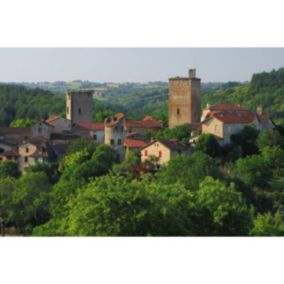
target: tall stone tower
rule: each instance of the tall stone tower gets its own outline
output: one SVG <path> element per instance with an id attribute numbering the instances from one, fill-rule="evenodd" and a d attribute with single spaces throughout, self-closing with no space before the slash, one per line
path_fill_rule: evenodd
<path id="1" fill-rule="evenodd" d="M 91 90 L 80 90 L 82 91 L 77 91 L 67 92 L 66 97 L 66 118 L 71 121 L 72 125 L 82 122 L 92 122 L 92 117 L 93 91 Z"/>
<path id="2" fill-rule="evenodd" d="M 201 82 L 200 84 L 201 79 L 196 78 L 196 69 L 189 69 L 189 76 L 184 78 L 180 77 L 170 78 L 169 81 L 169 97 L 168 104 L 169 124 L 169 128 L 173 128 L 179 125 L 185 124 L 189 124 L 192 126 L 196 125 L 200 123 L 201 103 Z"/>
<path id="3" fill-rule="evenodd" d="M 125 151 L 124 142 L 126 134 L 125 131 L 125 117 L 123 113 L 117 113 L 116 115 L 112 116 L 106 118 L 104 122 L 105 136 L 105 144 L 109 145 L 115 150 L 117 154 L 117 158 L 119 161 L 123 161 L 125 156 Z"/>

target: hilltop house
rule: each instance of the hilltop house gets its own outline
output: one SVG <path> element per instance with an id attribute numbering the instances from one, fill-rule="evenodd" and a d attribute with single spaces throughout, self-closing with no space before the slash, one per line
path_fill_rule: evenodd
<path id="1" fill-rule="evenodd" d="M 177 155 L 182 154 L 189 154 L 193 151 L 190 147 L 183 144 L 174 139 L 170 139 L 172 140 L 154 140 L 149 143 L 142 148 L 141 151 L 141 162 L 143 163 L 150 160 L 154 161 L 158 166 L 164 165 L 168 163 L 171 159 Z"/>
<path id="2" fill-rule="evenodd" d="M 264 130 L 269 128 L 273 128 L 274 126 L 268 115 L 263 112 L 263 108 L 259 107 L 257 112 L 255 113 L 247 111 L 247 110 L 239 105 L 229 104 L 217 104 L 212 106 L 208 105 L 203 111 L 201 121 L 201 133 L 208 133 L 214 135 L 222 145 L 227 144 L 231 142 L 231 136 L 239 132 L 246 126 L 253 126 L 260 130 Z"/>

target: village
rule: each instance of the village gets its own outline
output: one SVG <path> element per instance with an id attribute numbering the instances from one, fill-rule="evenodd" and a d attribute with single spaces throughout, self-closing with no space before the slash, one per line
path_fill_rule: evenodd
<path id="1" fill-rule="evenodd" d="M 40 163 L 56 164 L 66 155 L 68 146 L 78 138 L 83 138 L 99 144 L 108 144 L 116 153 L 118 161 L 123 161 L 127 152 L 131 151 L 138 155 L 143 163 L 150 159 L 160 166 L 166 164 L 175 156 L 181 154 L 191 154 L 194 150 L 195 143 L 200 135 L 205 133 L 213 135 L 218 141 L 221 146 L 231 143 L 231 136 L 239 132 L 247 125 L 253 126 L 260 131 L 275 127 L 268 114 L 264 112 L 264 107 L 259 104 L 255 112 L 250 112 L 240 105 L 229 104 L 221 102 L 214 105 L 207 105 L 202 111 L 201 106 L 201 79 L 197 78 L 195 69 L 190 69 L 187 77 L 175 77 L 169 79 L 168 116 L 170 130 L 181 125 L 187 125 L 191 135 L 187 144 L 182 143 L 176 139 L 160 140 L 150 138 L 146 135 L 148 131 L 158 131 L 165 128 L 162 121 L 156 120 L 149 114 L 141 120 L 128 120 L 123 113 L 118 113 L 105 119 L 101 122 L 92 122 L 93 90 L 70 91 L 66 95 L 66 116 L 53 115 L 40 121 L 31 127 L 12 128 L 8 127 L 0 127 L 0 162 L 11 161 L 17 163 L 19 172 L 24 173 L 28 167 Z"/>

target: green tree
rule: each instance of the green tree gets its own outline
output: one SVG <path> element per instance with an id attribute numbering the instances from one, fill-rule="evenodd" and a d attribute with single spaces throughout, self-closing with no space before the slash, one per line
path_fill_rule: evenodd
<path id="1" fill-rule="evenodd" d="M 271 146 L 269 147 L 275 146 L 279 146 L 282 148 L 284 148 L 284 139 L 277 130 L 269 129 L 261 132 L 260 132 L 256 141 L 256 143 L 258 147 L 261 151 L 267 146 Z"/>
<path id="2" fill-rule="evenodd" d="M 203 152 L 211 156 L 212 157 L 217 157 L 221 155 L 221 148 L 217 140 L 213 135 L 209 134 L 203 134 L 199 136 L 199 137 L 196 144 L 196 150 L 199 151 Z"/>
<path id="3" fill-rule="evenodd" d="M 30 234 L 33 227 L 44 223 L 50 218 L 49 209 L 49 195 L 51 188 L 47 176 L 43 173 L 28 173 L 19 179 L 18 179 L 15 186 L 16 188 L 12 193 L 11 200 L 11 204 L 12 210 L 10 216 L 10 221 L 14 223 L 18 230 L 23 234 Z"/>
<path id="4" fill-rule="evenodd" d="M 258 214 L 254 221 L 254 225 L 250 233 L 253 236 L 284 236 L 284 224 L 283 219 L 280 213 L 278 212 L 273 215 L 269 212 L 262 215 Z"/>
<path id="5" fill-rule="evenodd" d="M 0 163 L 0 178 L 9 177 L 15 177 L 15 178 L 19 176 L 19 173 L 17 164 L 11 161 L 7 161 Z"/>
<path id="6" fill-rule="evenodd" d="M 231 138 L 232 142 L 241 148 L 241 152 L 243 157 L 247 156 L 248 155 L 258 154 L 258 149 L 256 145 L 256 140 L 258 136 L 259 132 L 255 127 L 247 126 L 245 126 L 240 132 L 231 136 Z"/>
<path id="7" fill-rule="evenodd" d="M 10 127 L 14 128 L 25 127 L 29 127 L 35 124 L 36 122 L 36 120 L 28 118 L 19 118 L 14 120 L 10 123 Z"/>
<path id="8" fill-rule="evenodd" d="M 221 175 L 214 159 L 205 153 L 196 151 L 191 156 L 183 155 L 179 155 L 170 160 L 170 162 L 165 166 L 161 168 L 157 175 L 158 180 L 163 183 L 168 184 L 173 184 L 177 182 L 184 184 L 187 189 L 192 190 L 197 190 L 201 181 L 207 176 L 211 176 L 218 179 Z"/>
<path id="9" fill-rule="evenodd" d="M 200 184 L 199 190 L 195 192 L 195 206 L 197 211 L 194 224 L 198 235 L 210 236 L 214 236 L 218 235 L 227 236 L 248 235 L 250 229 L 252 224 L 252 212 L 247 206 L 240 193 L 235 190 L 235 185 L 231 183 L 228 187 L 223 181 L 215 180 L 211 177 L 206 177 Z"/>
<path id="10" fill-rule="evenodd" d="M 254 186 L 262 188 L 267 188 L 269 184 L 269 182 L 272 177 L 272 171 L 265 159 L 262 156 L 258 155 L 251 155 L 253 156 L 248 156 L 244 158 L 238 159 L 235 164 L 235 171 L 238 177 L 247 185 L 251 187 L 255 187 Z"/>

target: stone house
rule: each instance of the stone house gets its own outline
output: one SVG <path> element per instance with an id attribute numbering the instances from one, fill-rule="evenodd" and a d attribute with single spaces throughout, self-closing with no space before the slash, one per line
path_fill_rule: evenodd
<path id="1" fill-rule="evenodd" d="M 53 133 L 61 133 L 65 131 L 70 131 L 72 127 L 71 122 L 71 120 L 69 120 L 60 116 L 54 115 L 52 116 L 50 116 L 45 122 L 53 126 L 52 134 Z"/>
<path id="2" fill-rule="evenodd" d="M 172 158 L 180 154 L 189 154 L 192 152 L 190 147 L 185 145 L 181 143 L 176 140 L 172 139 L 173 140 L 154 140 L 146 145 L 141 149 L 141 162 L 144 163 L 150 160 L 155 161 L 155 163 L 159 166 L 167 164 Z"/>
<path id="3" fill-rule="evenodd" d="M 255 127 L 260 130 L 264 130 L 269 128 L 273 128 L 273 124 L 269 118 L 265 113 L 259 111 L 255 113 L 247 111 L 247 110 L 239 105 L 229 104 L 219 104 L 211 106 L 209 104 L 203 112 L 201 120 L 202 124 L 202 133 L 208 133 L 213 135 L 217 138 L 221 145 L 227 144 L 231 142 L 231 136 L 239 132 L 246 126 L 251 126 Z"/>

